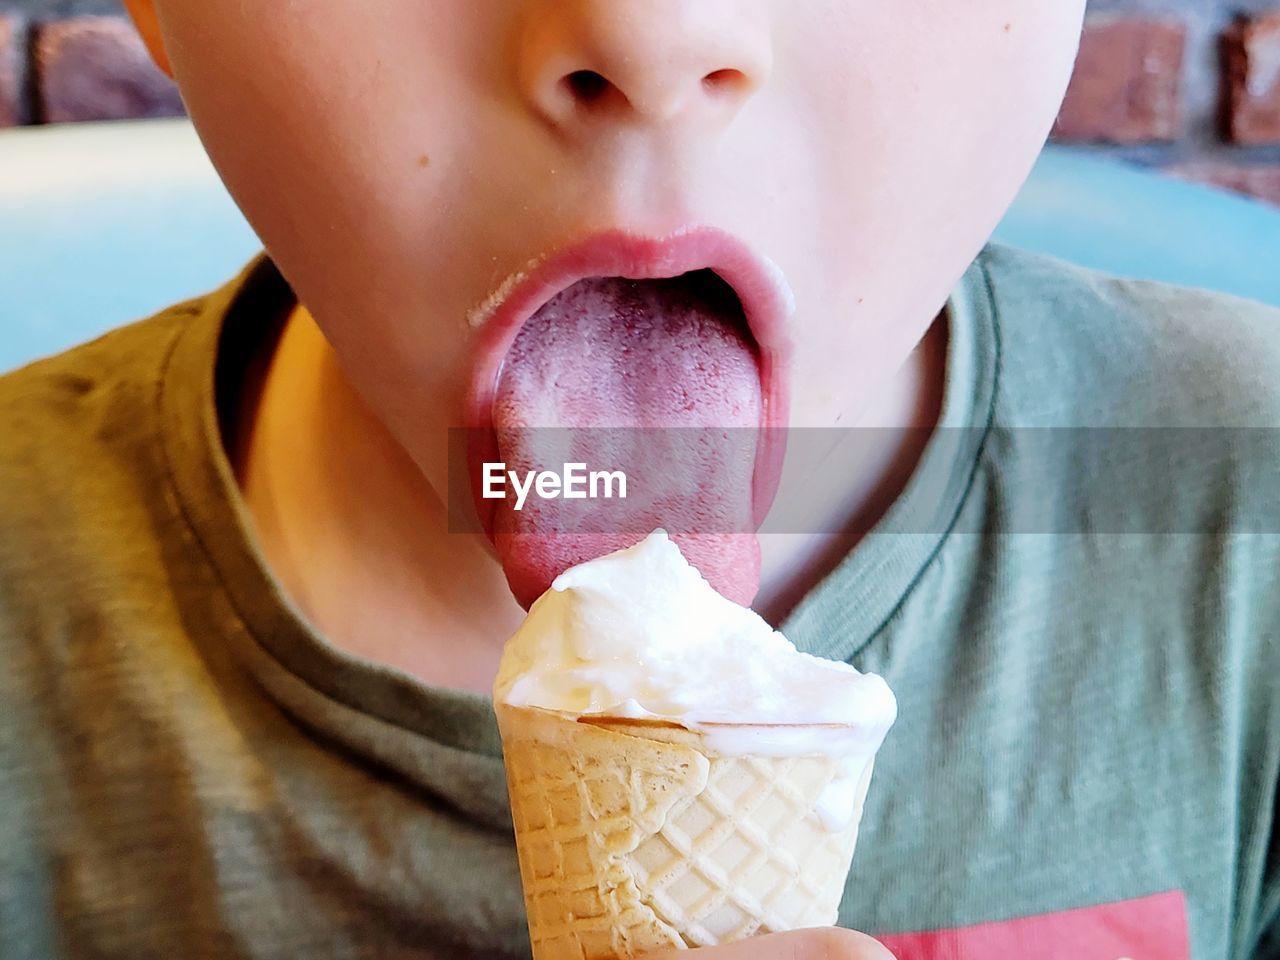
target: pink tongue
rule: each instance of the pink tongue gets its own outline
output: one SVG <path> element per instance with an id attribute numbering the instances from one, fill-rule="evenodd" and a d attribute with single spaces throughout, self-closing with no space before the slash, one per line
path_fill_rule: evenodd
<path id="1" fill-rule="evenodd" d="M 522 477 L 531 469 L 561 472 L 564 463 L 584 463 L 587 471 L 623 471 L 627 477 L 627 499 L 544 499 L 531 492 L 519 512 L 512 494 L 497 504 L 493 517 L 493 538 L 516 599 L 528 607 L 568 566 L 635 543 L 655 527 L 666 527 L 688 558 L 723 595 L 748 604 L 758 590 L 759 554 L 751 518 L 756 429 L 761 423 L 761 387 L 757 360 L 736 295 L 709 270 L 669 280 L 633 281 L 616 277 L 582 280 L 551 300 L 525 324 L 506 358 L 493 403 L 493 421 L 502 461 Z"/>

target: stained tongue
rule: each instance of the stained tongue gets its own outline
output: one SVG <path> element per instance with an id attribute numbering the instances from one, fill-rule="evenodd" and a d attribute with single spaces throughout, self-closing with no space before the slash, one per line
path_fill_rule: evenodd
<path id="1" fill-rule="evenodd" d="M 565 463 L 584 463 L 587 471 L 623 471 L 627 478 L 627 499 L 543 499 L 532 492 L 518 512 L 512 494 L 496 505 L 492 534 L 513 593 L 527 607 L 569 566 L 638 541 L 655 527 L 666 527 L 691 561 L 722 594 L 748 604 L 759 586 L 759 553 L 751 522 L 756 429 L 761 417 L 761 389 L 757 357 L 736 295 L 710 270 L 666 280 L 641 281 L 598 277 L 578 282 L 548 302 L 524 326 L 506 358 L 494 400 L 493 419 L 501 459 L 522 477 L 531 469 L 561 472 Z"/>

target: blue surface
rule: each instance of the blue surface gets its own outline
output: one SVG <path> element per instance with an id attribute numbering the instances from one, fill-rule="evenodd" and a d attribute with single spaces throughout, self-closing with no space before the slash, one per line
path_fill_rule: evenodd
<path id="1" fill-rule="evenodd" d="M 260 248 L 257 240 L 222 187 L 187 120 L 36 127 L 0 133 L 0 371 L 60 349 L 224 283 Z M 998 239 L 1116 273 L 1224 290 L 1280 305 L 1280 211 L 1224 193 L 1063 150 L 1048 150 L 996 235 Z"/>
<path id="2" fill-rule="evenodd" d="M 81 342 L 110 328 L 152 314 L 166 306 L 219 285 L 235 273 L 261 246 L 219 181 L 187 121 L 150 121 L 137 123 L 78 124 L 0 132 L 0 362 L 0 371 Z"/>
<path id="3" fill-rule="evenodd" d="M 1047 149 L 995 237 L 1005 243 L 1044 251 L 1080 264 L 1122 275 L 1219 290 L 1280 305 L 1280 209 L 1215 189 L 1171 179 L 1138 167 L 1119 164 L 1062 148 Z"/>

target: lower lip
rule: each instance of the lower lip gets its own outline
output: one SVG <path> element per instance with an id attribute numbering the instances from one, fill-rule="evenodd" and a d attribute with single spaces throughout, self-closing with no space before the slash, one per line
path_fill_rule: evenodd
<path id="1" fill-rule="evenodd" d="M 492 404 L 504 359 L 525 322 L 553 297 L 582 279 L 613 276 L 639 280 L 671 278 L 699 269 L 712 269 L 733 287 L 743 304 L 747 322 L 758 347 L 762 405 L 760 438 L 757 450 L 752 492 L 755 524 L 761 524 L 772 503 L 780 480 L 789 410 L 789 367 L 791 344 L 784 330 L 791 307 L 784 292 L 765 274 L 756 258 L 731 236 L 712 228 L 685 230 L 666 238 L 639 237 L 618 231 L 598 235 L 542 260 L 518 281 L 506 297 L 480 318 L 481 326 L 474 353 L 473 372 L 465 406 L 469 423 L 468 462 L 473 498 L 483 530 L 490 535 L 496 502 L 479 497 L 483 463 L 501 460 L 492 420 Z"/>

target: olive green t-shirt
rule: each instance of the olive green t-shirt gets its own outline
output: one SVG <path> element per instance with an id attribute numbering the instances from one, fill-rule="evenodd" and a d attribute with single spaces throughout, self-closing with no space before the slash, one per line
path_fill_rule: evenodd
<path id="1" fill-rule="evenodd" d="M 884 674 L 898 695 L 901 715 L 879 758 L 840 921 L 882 936 L 903 960 L 1015 957 L 1082 960 L 1280 957 L 1280 832 L 1275 821 L 1280 743 L 1280 315 L 1266 307 L 1226 297 L 1104 277 L 1049 259 L 992 246 L 967 271 L 950 302 L 943 418 L 902 498 L 783 624 L 799 647 Z M 439 689 L 332 647 L 292 607 L 264 563 L 223 451 L 218 421 L 251 354 L 293 305 L 291 289 L 264 255 L 224 288 L 0 379 L 0 958 L 149 958 L 502 958 L 528 955 L 496 726 L 486 699 Z"/>

